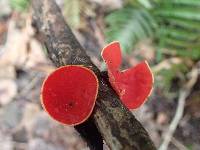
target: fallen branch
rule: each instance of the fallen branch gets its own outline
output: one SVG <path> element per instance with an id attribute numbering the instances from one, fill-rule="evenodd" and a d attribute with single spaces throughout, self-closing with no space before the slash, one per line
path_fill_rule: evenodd
<path id="1" fill-rule="evenodd" d="M 164 139 L 159 149 L 160 150 L 167 150 L 168 148 L 168 146 L 178 125 L 183 115 L 185 103 L 185 101 L 188 95 L 189 95 L 192 88 L 196 82 L 198 77 L 198 70 L 199 69 L 195 68 L 190 72 L 190 79 L 186 84 L 180 91 L 178 101 L 178 103 L 175 115 L 170 124 L 168 129 L 164 135 Z"/>
<path id="2" fill-rule="evenodd" d="M 96 66 L 92 63 L 90 59 L 86 54 L 84 50 L 78 42 L 68 25 L 65 22 L 60 10 L 54 1 L 55 0 L 32 0 L 33 20 L 33 25 L 40 35 L 47 49 L 48 55 L 53 62 L 57 67 L 70 64 L 77 65 L 83 65 L 88 68 L 93 70 L 98 77 L 100 86 L 99 87 L 99 92 L 95 108 L 92 116 L 89 121 L 94 124 L 95 124 L 94 128 L 97 127 L 103 138 L 109 147 L 113 150 L 154 150 L 156 149 L 149 136 L 147 132 L 126 107 L 124 107 L 116 94 L 109 84 L 108 80 L 102 75 Z M 90 148 L 96 149 L 95 148 L 95 140 L 91 138 L 87 139 L 87 132 L 90 132 L 90 135 L 95 133 L 89 130 L 87 122 L 85 124 L 76 127 L 81 134 L 86 138 L 89 145 L 94 145 Z M 96 148 L 97 150 L 102 148 Z"/>

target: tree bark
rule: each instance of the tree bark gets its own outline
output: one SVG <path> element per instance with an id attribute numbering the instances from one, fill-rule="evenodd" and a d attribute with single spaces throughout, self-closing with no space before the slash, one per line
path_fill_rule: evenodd
<path id="1" fill-rule="evenodd" d="M 85 51 L 79 43 L 66 23 L 63 17 L 59 8 L 53 0 L 32 0 L 32 7 L 33 25 L 38 32 L 40 34 L 45 45 L 46 46 L 48 55 L 53 62 L 57 67 L 67 65 L 83 65 L 88 68 L 94 71 L 97 76 L 99 80 L 99 91 L 95 107 L 93 113 L 91 117 L 91 122 L 95 124 L 103 138 L 111 150 L 154 150 L 156 149 L 148 134 L 141 124 L 132 114 L 121 102 L 119 98 L 114 91 L 110 85 L 107 79 L 90 60 Z"/>

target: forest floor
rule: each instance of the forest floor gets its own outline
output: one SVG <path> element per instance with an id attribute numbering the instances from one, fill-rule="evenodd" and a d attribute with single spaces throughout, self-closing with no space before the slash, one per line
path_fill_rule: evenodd
<path id="1" fill-rule="evenodd" d="M 86 150 L 87 146 L 72 127 L 63 126 L 51 119 L 43 110 L 40 103 L 40 91 L 43 80 L 55 68 L 45 55 L 45 47 L 38 41 L 34 35 L 34 31 L 31 26 L 31 15 L 29 12 L 23 13 L 12 11 L 7 4 L 0 6 L 0 149 L 3 150 Z M 147 102 L 141 107 L 133 112 L 147 130 L 158 148 L 161 143 L 166 133 L 177 110 L 178 102 L 178 98 L 174 99 L 170 97 L 166 97 L 163 90 L 155 87 L 152 94 Z M 184 112 L 182 117 L 178 124 L 174 134 L 171 138 L 171 142 L 169 148 L 171 150 L 200 150 L 200 76 L 199 73 L 197 79 L 191 89 L 190 93 L 185 99 Z M 81 44 L 84 47 L 94 63 L 101 69 L 105 69 L 103 62 L 100 56 L 101 49 L 105 44 L 105 37 L 102 30 L 105 26 L 103 19 L 103 12 L 106 6 L 102 6 L 94 11 L 98 17 L 91 17 L 85 16 L 84 25 L 79 29 L 72 29 Z M 137 64 L 138 60 L 134 57 L 139 52 L 133 52 L 130 56 L 125 56 L 123 68 Z M 153 49 L 143 42 L 139 47 L 141 50 L 138 55 L 148 55 L 146 59 L 152 61 L 154 60 L 154 53 L 150 51 L 146 54 L 145 49 Z M 174 79 L 172 89 L 178 95 L 181 89 L 176 88 L 177 83 Z"/>

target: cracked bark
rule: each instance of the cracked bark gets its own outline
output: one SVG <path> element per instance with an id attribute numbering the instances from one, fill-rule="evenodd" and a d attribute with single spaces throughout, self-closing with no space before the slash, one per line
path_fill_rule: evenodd
<path id="1" fill-rule="evenodd" d="M 156 149 L 148 134 L 141 124 L 121 102 L 116 94 L 110 85 L 107 79 L 90 60 L 86 53 L 73 34 L 71 30 L 64 20 L 64 19 L 59 8 L 53 0 L 32 0 L 32 11 L 33 25 L 34 27 L 41 37 L 47 49 L 47 52 L 49 57 L 57 67 L 65 65 L 83 65 L 94 71 L 97 76 L 99 80 L 99 92 L 94 110 L 92 115 L 89 121 L 84 124 L 75 127 L 86 140 L 88 143 L 91 149 L 102 149 L 101 144 L 101 135 L 111 150 L 154 150 Z M 100 142 L 98 144 L 94 144 L 96 140 L 92 138 L 87 139 L 87 134 L 91 126 L 89 126 L 93 124 L 92 126 L 97 135 L 96 136 Z M 90 124 L 88 127 L 88 122 Z"/>

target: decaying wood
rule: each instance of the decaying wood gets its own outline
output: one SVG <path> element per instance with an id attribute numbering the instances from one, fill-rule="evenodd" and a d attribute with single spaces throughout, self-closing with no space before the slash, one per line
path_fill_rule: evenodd
<path id="1" fill-rule="evenodd" d="M 84 50 L 75 37 L 69 27 L 65 22 L 60 10 L 54 1 L 55 0 L 32 0 L 33 20 L 33 25 L 41 36 L 46 47 L 50 58 L 57 67 L 70 64 L 77 65 L 83 65 L 93 70 L 98 77 L 99 81 L 99 92 L 95 107 L 91 119 L 95 124 L 108 146 L 113 150 L 154 150 L 156 149 L 147 132 L 126 107 L 123 106 L 118 97 L 114 91 L 111 87 L 108 81 L 100 72 L 96 66 L 92 63 L 90 59 L 86 54 Z"/>

